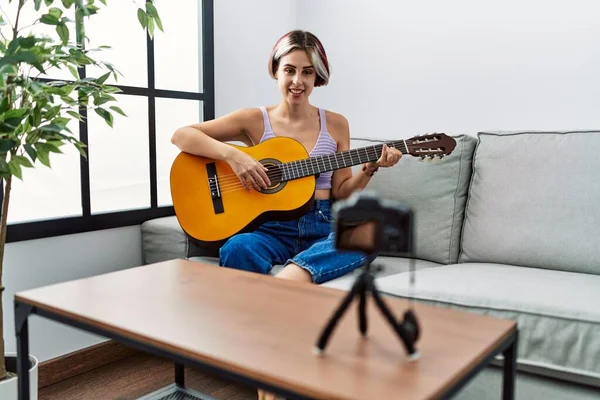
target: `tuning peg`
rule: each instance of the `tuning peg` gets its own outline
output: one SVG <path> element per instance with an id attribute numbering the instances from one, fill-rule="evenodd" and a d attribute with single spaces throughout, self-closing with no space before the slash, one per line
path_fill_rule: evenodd
<path id="1" fill-rule="evenodd" d="M 438 154 L 439 159 L 443 159 L 445 155 L 443 154 Z"/>
<path id="2" fill-rule="evenodd" d="M 419 160 L 420 162 L 424 161 L 426 156 L 424 155 L 420 155 L 420 159 Z"/>
<path id="3" fill-rule="evenodd" d="M 429 161 L 434 160 L 435 156 L 435 154 L 432 154 L 428 156 L 429 158 L 428 162 Z"/>

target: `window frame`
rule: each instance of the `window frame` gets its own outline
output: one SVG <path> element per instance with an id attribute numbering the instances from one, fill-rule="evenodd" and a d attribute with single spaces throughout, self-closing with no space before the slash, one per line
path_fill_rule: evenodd
<path id="1" fill-rule="evenodd" d="M 147 87 L 141 87 L 114 85 L 123 91 L 119 95 L 133 95 L 146 97 L 148 102 L 148 123 L 150 191 L 150 208 L 95 214 L 91 214 L 90 176 L 89 163 L 86 158 L 80 156 L 82 216 L 56 218 L 7 224 L 7 243 L 101 230 L 142 224 L 145 220 L 175 215 L 173 205 L 158 207 L 156 127 L 156 98 L 195 100 L 202 101 L 204 121 L 214 119 L 215 114 L 214 39 L 214 0 L 202 0 L 202 30 L 200 39 L 202 52 L 202 91 L 194 92 L 160 89 L 155 88 L 154 42 L 147 33 L 147 59 L 148 81 Z M 80 140 L 88 146 L 88 124 L 80 120 L 79 127 Z M 80 68 L 79 73 L 82 79 L 86 77 L 85 68 Z M 82 116 L 87 117 L 87 110 L 81 110 Z M 1 201 L 3 191 L 0 192 Z"/>

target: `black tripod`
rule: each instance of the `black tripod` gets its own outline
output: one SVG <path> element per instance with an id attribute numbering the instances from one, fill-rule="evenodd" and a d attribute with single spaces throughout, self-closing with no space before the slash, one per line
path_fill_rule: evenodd
<path id="1" fill-rule="evenodd" d="M 415 344 L 419 337 L 419 325 L 416 317 L 413 311 L 409 308 L 404 314 L 404 318 L 401 322 L 397 321 L 381 297 L 374 283 L 374 277 L 371 272 L 371 262 L 367 261 L 362 273 L 357 278 L 350 291 L 336 310 L 328 322 L 320 336 L 316 345 L 315 351 L 319 354 L 323 352 L 332 333 L 336 325 L 354 298 L 359 296 L 359 305 L 358 309 L 359 317 L 359 328 L 362 335 L 366 337 L 367 329 L 366 302 L 367 291 L 371 294 L 377 306 L 403 343 L 411 360 L 417 359 L 419 355 L 415 348 Z M 413 259 L 411 259 L 411 286 L 414 281 L 414 274 Z"/>

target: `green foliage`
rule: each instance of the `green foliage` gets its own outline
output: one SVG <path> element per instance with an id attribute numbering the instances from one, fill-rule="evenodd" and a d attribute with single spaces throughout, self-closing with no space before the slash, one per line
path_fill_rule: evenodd
<path id="1" fill-rule="evenodd" d="M 15 22 L 11 25 L 12 37 L 0 37 L 0 178 L 16 177 L 22 180 L 22 168 L 33 168 L 36 162 L 51 168 L 50 153 L 62 153 L 61 147 L 67 144 L 74 145 L 85 158 L 85 147 L 67 126 L 73 120 L 83 120 L 82 110 L 93 111 L 112 127 L 115 113 L 126 116 L 125 112 L 115 105 L 116 100 L 113 95 L 121 90 L 105 83 L 111 75 L 118 80 L 118 70 L 109 63 L 98 61 L 92 56 L 109 47 L 86 49 L 88 41 L 84 31 L 85 21 L 102 10 L 100 4 L 107 6 L 107 0 L 8 0 L 18 3 L 18 12 L 13 16 L 0 15 L 0 25 L 6 25 L 8 20 Z M 19 26 L 19 15 L 22 9 L 28 5 L 41 13 L 35 23 L 54 27 L 54 37 L 23 33 Z M 152 1 L 146 1 L 144 7 L 137 10 L 137 18 L 142 26 L 152 38 L 156 27 L 163 31 L 162 22 Z M 52 68 L 70 70 L 73 80 L 42 80 L 38 77 Z M 82 68 L 92 65 L 105 71 L 101 76 L 81 78 Z M 74 10 L 75 20 L 68 18 L 64 10 Z M 75 27 L 76 38 L 71 37 L 69 26 Z M 42 3 L 47 7 L 47 11 L 41 12 Z"/>

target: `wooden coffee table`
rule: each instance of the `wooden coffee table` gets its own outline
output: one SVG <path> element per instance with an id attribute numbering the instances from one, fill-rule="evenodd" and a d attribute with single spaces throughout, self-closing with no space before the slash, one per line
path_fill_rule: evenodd
<path id="1" fill-rule="evenodd" d="M 353 303 L 336 328 L 323 354 L 315 355 L 313 349 L 323 327 L 346 294 L 340 290 L 184 260 L 172 260 L 20 292 L 15 295 L 15 319 L 17 331 L 19 399 L 29 399 L 29 378 L 25 371 L 28 352 L 28 315 L 35 314 L 106 337 L 153 355 L 173 360 L 175 365 L 175 384 L 153 397 L 158 398 L 174 391 L 186 392 L 191 400 L 194 393 L 184 386 L 184 366 L 215 373 L 225 378 L 279 392 L 288 398 L 367 399 L 421 399 L 448 398 L 455 394 L 499 353 L 504 353 L 504 376 L 503 399 L 513 399 L 516 362 L 517 330 L 515 322 L 448 309 L 416 304 L 414 310 L 420 322 L 421 335 L 417 348 L 421 356 L 417 361 L 409 361 L 404 348 L 371 299 L 367 301 L 368 337 L 362 338 L 358 330 L 357 302 Z M 385 302 L 399 319 L 409 305 L 406 300 L 384 296 Z"/>

